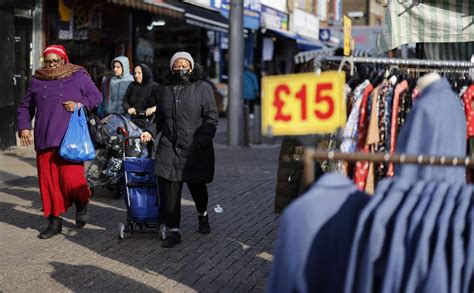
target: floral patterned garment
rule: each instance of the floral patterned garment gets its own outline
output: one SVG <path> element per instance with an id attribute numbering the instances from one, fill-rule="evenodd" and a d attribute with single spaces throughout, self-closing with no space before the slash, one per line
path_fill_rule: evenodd
<path id="1" fill-rule="evenodd" d="M 391 128 L 390 133 L 391 133 L 390 140 L 390 154 L 394 154 L 397 138 L 398 114 L 398 110 L 400 106 L 400 97 L 402 93 L 408 88 L 408 83 L 405 79 L 397 85 L 394 92 L 393 104 L 391 124 Z M 390 163 L 388 168 L 387 175 L 391 177 L 394 176 L 394 167 L 393 163 Z"/>
<path id="2" fill-rule="evenodd" d="M 369 80 L 366 80 L 356 88 L 353 93 L 353 98 L 352 109 L 343 132 L 343 140 L 340 147 L 341 152 L 350 153 L 356 151 L 357 144 L 358 130 L 358 124 L 360 113 L 362 99 L 365 88 L 370 84 Z"/>
<path id="3" fill-rule="evenodd" d="M 472 106 L 472 102 L 474 95 L 474 85 L 471 85 L 465 92 L 463 96 L 464 111 L 465 111 L 467 127 L 466 126 L 467 132 L 467 138 L 472 137 L 474 136 L 474 111 Z"/>

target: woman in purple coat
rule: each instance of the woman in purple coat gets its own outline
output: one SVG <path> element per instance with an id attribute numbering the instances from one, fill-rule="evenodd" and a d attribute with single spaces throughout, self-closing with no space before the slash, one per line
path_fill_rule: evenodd
<path id="1" fill-rule="evenodd" d="M 79 229 L 87 223 L 87 205 L 91 194 L 84 175 L 84 168 L 83 163 L 70 162 L 60 157 L 58 149 L 66 132 L 70 118 L 76 106 L 84 106 L 90 110 L 96 107 L 102 100 L 101 94 L 84 68 L 70 63 L 64 47 L 60 45 L 52 45 L 43 50 L 44 68 L 36 70 L 27 91 L 17 109 L 18 115 L 18 130 L 22 146 L 30 146 L 33 142 L 31 120 L 35 117 L 34 134 L 34 144 L 37 155 L 36 157 L 39 186 L 42 199 L 44 215 L 49 221 L 48 228 L 37 236 L 41 239 L 47 239 L 62 232 L 62 221 L 60 217 L 73 203 L 76 207 L 76 225 Z"/>

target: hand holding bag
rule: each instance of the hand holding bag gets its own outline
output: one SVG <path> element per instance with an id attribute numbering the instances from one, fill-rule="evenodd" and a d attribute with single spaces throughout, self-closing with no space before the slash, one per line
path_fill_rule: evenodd
<path id="1" fill-rule="evenodd" d="M 78 109 L 77 104 L 69 122 L 67 130 L 60 147 L 60 156 L 68 161 L 81 162 L 95 159 L 95 149 L 90 136 L 84 109 L 82 107 Z"/>

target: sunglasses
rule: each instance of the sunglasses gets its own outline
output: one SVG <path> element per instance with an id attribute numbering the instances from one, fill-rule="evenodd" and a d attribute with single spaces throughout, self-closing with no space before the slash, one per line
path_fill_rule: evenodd
<path id="1" fill-rule="evenodd" d="M 46 65 L 59 64 L 60 61 L 64 59 L 62 58 L 58 59 L 54 59 L 44 60 L 44 62 Z"/>

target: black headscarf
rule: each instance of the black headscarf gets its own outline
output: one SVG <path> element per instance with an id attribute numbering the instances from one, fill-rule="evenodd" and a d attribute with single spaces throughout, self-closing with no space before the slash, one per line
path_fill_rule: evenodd
<path id="1" fill-rule="evenodd" d="M 141 83 L 135 82 L 137 81 L 132 82 L 128 88 L 124 98 L 124 108 L 125 112 L 131 107 L 135 108 L 137 112 L 144 112 L 147 108 L 152 107 L 156 105 L 159 94 L 159 86 L 153 79 L 151 71 L 147 65 L 141 63 L 136 65 L 134 69 L 139 66 L 140 66 L 142 70 L 142 74 L 143 78 Z"/>

